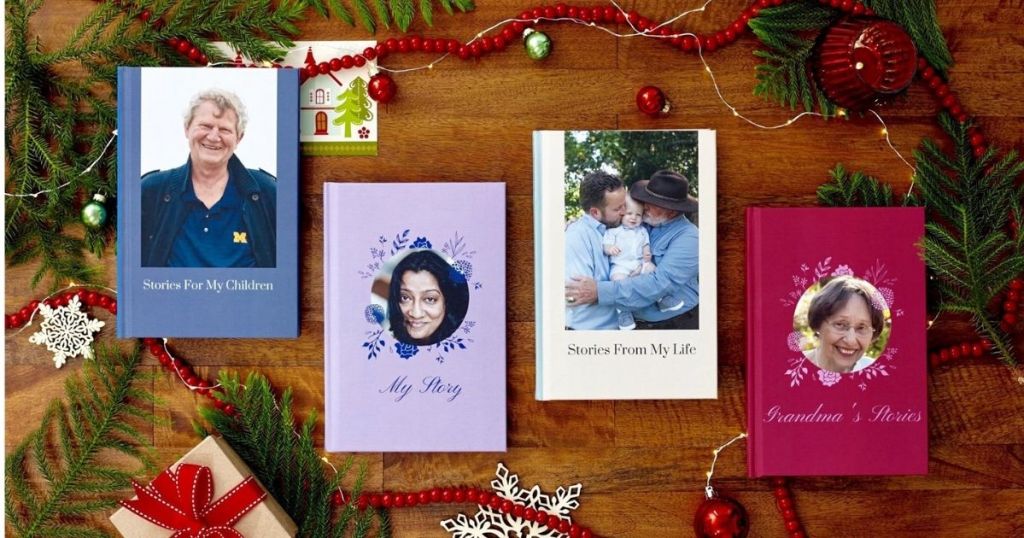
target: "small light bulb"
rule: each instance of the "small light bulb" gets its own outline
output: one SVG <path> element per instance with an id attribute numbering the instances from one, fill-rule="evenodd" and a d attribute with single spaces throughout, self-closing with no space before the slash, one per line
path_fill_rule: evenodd
<path id="1" fill-rule="evenodd" d="M 864 63 L 862 62 L 856 62 L 855 67 L 856 70 L 860 70 L 864 68 Z"/>
<path id="2" fill-rule="evenodd" d="M 712 474 L 709 470 L 707 473 L 706 471 L 706 476 L 707 478 L 711 478 Z"/>
<path id="3" fill-rule="evenodd" d="M 886 128 L 882 128 L 881 133 L 884 136 L 888 136 L 888 132 Z"/>

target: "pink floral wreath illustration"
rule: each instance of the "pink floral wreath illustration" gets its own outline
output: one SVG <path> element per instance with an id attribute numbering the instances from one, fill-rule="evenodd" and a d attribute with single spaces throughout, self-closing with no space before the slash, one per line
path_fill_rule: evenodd
<path id="1" fill-rule="evenodd" d="M 798 353 L 798 357 L 787 358 L 788 369 L 783 374 L 788 379 L 790 388 L 800 386 L 809 377 L 816 380 L 826 387 L 833 387 L 845 379 L 851 382 L 855 382 L 860 390 L 865 391 L 872 380 L 890 376 L 890 372 L 897 368 L 894 364 L 899 349 L 890 345 L 884 346 L 884 353 L 880 354 L 871 364 L 859 370 L 847 373 L 834 372 L 818 368 L 804 353 L 810 341 L 806 335 L 794 328 L 787 336 L 787 347 L 790 351 Z M 903 310 L 895 307 L 895 296 L 893 290 L 897 279 L 888 275 L 885 265 L 878 260 L 861 275 L 857 275 L 849 265 L 841 264 L 833 266 L 832 257 L 828 257 L 811 267 L 804 263 L 800 267 L 800 272 L 792 276 L 793 289 L 780 299 L 783 306 L 796 308 L 810 286 L 824 278 L 846 275 L 859 278 L 871 284 L 877 291 L 872 301 L 884 312 L 888 311 L 890 321 L 903 316 Z M 816 374 L 808 376 L 812 367 L 816 370 Z"/>

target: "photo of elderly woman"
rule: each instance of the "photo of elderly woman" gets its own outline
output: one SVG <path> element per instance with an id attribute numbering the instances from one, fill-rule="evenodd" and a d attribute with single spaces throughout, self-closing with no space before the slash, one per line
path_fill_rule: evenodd
<path id="1" fill-rule="evenodd" d="M 880 355 L 888 336 L 883 340 L 883 331 L 886 327 L 886 306 L 878 291 L 866 281 L 845 275 L 836 277 L 823 284 L 810 301 L 806 316 L 807 327 L 812 330 L 817 340 L 817 346 L 804 353 L 820 369 L 841 373 L 858 371 L 870 365 Z"/>
<path id="2" fill-rule="evenodd" d="M 469 289 L 465 276 L 440 255 L 432 250 L 416 250 L 405 251 L 387 262 L 373 284 L 374 302 L 386 302 L 386 323 L 396 339 L 403 343 L 421 346 L 436 344 L 451 336 L 464 320 L 469 305 Z"/>

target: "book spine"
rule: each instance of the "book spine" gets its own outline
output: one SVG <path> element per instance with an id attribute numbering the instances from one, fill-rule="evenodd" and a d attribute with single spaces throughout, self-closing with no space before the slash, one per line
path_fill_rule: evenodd
<path id="1" fill-rule="evenodd" d="M 757 430 L 757 421 L 759 405 L 756 388 L 759 376 L 756 370 L 758 363 L 756 357 L 759 347 L 757 335 L 757 324 L 760 309 L 758 292 L 760 288 L 757 278 L 760 273 L 759 247 L 760 243 L 758 235 L 760 228 L 758 219 L 761 214 L 759 208 L 746 208 L 746 347 L 747 419 L 747 453 L 748 475 L 752 477 L 760 476 L 760 469 L 756 447 L 759 437 Z"/>
<path id="2" fill-rule="evenodd" d="M 132 312 L 131 273 L 136 265 L 132 262 L 140 253 L 132 251 L 131 245 L 132 229 L 129 209 L 136 203 L 134 197 L 136 185 L 129 185 L 128 178 L 138 171 L 138 133 L 136 127 L 138 123 L 140 72 L 138 68 L 119 67 L 117 71 L 118 82 L 117 87 L 117 216 L 117 252 L 117 286 L 119 307 L 116 317 L 116 335 L 120 338 L 125 338 L 131 335 L 129 314 Z"/>
<path id="3" fill-rule="evenodd" d="M 536 358 L 535 369 L 536 399 L 539 401 L 544 400 L 544 374 L 543 303 L 543 289 L 544 275 L 541 262 L 543 234 L 542 223 L 542 197 L 541 193 L 543 188 L 541 173 L 542 151 L 543 144 L 542 133 L 535 130 L 533 134 L 533 180 L 534 246 L 534 256 L 535 266 L 534 270 L 535 286 L 535 354 Z"/>
<path id="4" fill-rule="evenodd" d="M 323 211 L 323 242 L 322 246 L 323 260 L 323 300 L 324 316 L 323 320 L 324 340 L 323 347 L 324 366 L 324 419 L 325 451 L 335 451 L 336 442 L 332 425 L 332 420 L 337 420 L 334 410 L 334 391 L 331 386 L 338 386 L 333 382 L 332 365 L 332 342 L 333 322 L 331 314 L 331 300 L 334 296 L 331 292 L 332 271 L 330 239 L 333 233 L 330 227 L 331 215 L 333 207 L 331 198 L 332 184 L 324 182 L 322 195 Z"/>

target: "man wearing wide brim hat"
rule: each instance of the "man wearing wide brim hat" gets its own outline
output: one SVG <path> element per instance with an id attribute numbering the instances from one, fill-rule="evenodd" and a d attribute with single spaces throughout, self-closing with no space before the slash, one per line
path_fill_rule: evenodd
<path id="1" fill-rule="evenodd" d="M 689 180 L 675 171 L 661 170 L 653 174 L 649 180 L 637 181 L 629 190 L 630 197 L 644 205 L 644 222 L 649 228 L 651 252 L 656 269 L 652 272 L 622 280 L 598 282 L 586 276 L 574 277 L 566 287 L 566 296 L 579 304 L 595 303 L 633 311 L 638 329 L 699 329 L 699 287 L 698 270 L 699 236 L 697 227 L 686 218 L 685 213 L 697 212 L 698 200 L 689 194 Z"/>

